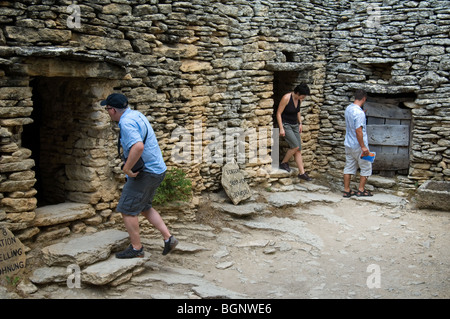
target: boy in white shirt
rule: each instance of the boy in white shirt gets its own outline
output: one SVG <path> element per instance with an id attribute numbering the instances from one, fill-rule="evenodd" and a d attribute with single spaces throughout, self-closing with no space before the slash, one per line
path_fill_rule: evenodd
<path id="1" fill-rule="evenodd" d="M 346 108 L 345 112 L 346 130 L 345 141 L 346 163 L 344 169 L 344 197 L 350 197 L 354 195 L 359 196 L 372 196 L 371 192 L 365 189 L 365 185 L 368 177 L 372 175 L 372 163 L 362 159 L 360 157 L 369 155 L 367 131 L 366 130 L 366 117 L 362 108 L 367 99 L 367 93 L 363 90 L 359 89 L 355 91 L 355 101 Z M 350 188 L 350 184 L 351 176 L 355 174 L 358 168 L 360 168 L 360 180 L 358 192 L 353 192 Z"/>

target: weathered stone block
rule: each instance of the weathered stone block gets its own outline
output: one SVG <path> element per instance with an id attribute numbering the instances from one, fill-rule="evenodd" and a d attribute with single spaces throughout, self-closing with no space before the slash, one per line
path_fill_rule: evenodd
<path id="1" fill-rule="evenodd" d="M 44 28 L 37 29 L 33 28 L 27 28 L 11 26 L 5 26 L 5 34 L 6 38 L 12 39 L 21 42 L 29 43 L 33 43 L 43 41 L 43 42 L 47 41 L 55 43 L 61 43 L 69 41 L 71 38 L 72 32 L 69 30 L 63 30 Z"/>
<path id="2" fill-rule="evenodd" d="M 34 221 L 34 226 L 44 226 L 55 225 L 77 220 L 91 217 L 95 215 L 95 212 L 91 206 L 87 204 L 73 203 L 61 203 L 63 204 L 50 205 L 44 206 L 36 209 L 36 217 Z"/>
<path id="3" fill-rule="evenodd" d="M 0 99 L 5 100 L 20 100 L 28 98 L 31 98 L 32 96 L 31 88 L 25 87 L 1 87 L 0 90 Z"/>
<path id="4" fill-rule="evenodd" d="M 109 283 L 126 273 L 131 271 L 135 268 L 141 266 L 150 258 L 146 256 L 143 258 L 123 259 L 119 259 L 112 257 L 107 260 L 99 262 L 84 269 L 81 274 L 81 281 L 88 283 L 95 285 L 104 285 Z"/>
<path id="5" fill-rule="evenodd" d="M 242 172 L 237 164 L 233 163 L 229 163 L 224 165 L 222 169 L 222 177 L 221 181 L 225 191 L 235 205 L 239 204 L 242 201 L 251 197 L 251 191 L 246 181 Z"/>
<path id="6" fill-rule="evenodd" d="M 416 202 L 417 207 L 422 208 L 435 209 L 437 210 L 450 211 L 450 182 L 442 181 L 435 181 L 429 180 L 424 183 L 418 188 L 415 196 Z"/>
<path id="7" fill-rule="evenodd" d="M 204 62 L 193 60 L 184 60 L 181 65 L 180 70 L 187 73 L 191 72 L 208 71 L 213 69 L 213 68 L 209 62 Z"/>
<path id="8" fill-rule="evenodd" d="M 36 180 L 37 179 L 34 179 L 30 180 L 15 180 L 7 181 L 0 183 L 0 192 L 9 192 L 22 191 L 26 191 L 30 189 L 35 184 Z"/>
<path id="9" fill-rule="evenodd" d="M 19 212 L 33 211 L 36 208 L 37 202 L 36 198 L 10 198 L 6 197 L 8 198 L 3 198 L 1 201 L 2 206 L 3 206 L 5 211 L 14 213 Z"/>
<path id="10" fill-rule="evenodd" d="M 73 239 L 66 243 L 60 243 L 48 246 L 42 249 L 42 256 L 44 261 L 48 266 L 57 265 L 67 265 L 75 263 L 81 267 L 87 265 L 103 260 L 109 257 L 112 251 L 124 246 L 124 245 L 128 239 L 128 233 L 112 229 L 110 230 L 102 231 L 91 235 L 87 235 Z"/>

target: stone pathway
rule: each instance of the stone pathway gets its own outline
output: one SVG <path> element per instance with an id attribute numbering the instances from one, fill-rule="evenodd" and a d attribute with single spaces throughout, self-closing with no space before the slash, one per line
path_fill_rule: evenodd
<path id="1" fill-rule="evenodd" d="M 377 192 L 373 197 L 344 199 L 340 193 L 333 192 L 326 187 L 311 182 L 281 187 L 275 190 L 254 190 L 252 198 L 236 206 L 231 204 L 223 192 L 205 194 L 199 209 L 197 223 L 173 225 L 173 232 L 181 242 L 176 251 L 166 256 L 161 255 L 163 244 L 161 239 L 144 238 L 145 258 L 119 261 L 112 254 L 128 245 L 127 232 L 112 229 L 88 235 L 79 235 L 43 248 L 40 253 L 45 265 L 34 270 L 27 283 L 22 283 L 18 288 L 27 298 L 154 298 L 158 299 L 239 298 L 450 298 L 450 237 L 448 230 L 450 214 L 444 212 L 416 211 L 405 198 Z M 370 289 L 366 281 L 370 274 L 366 271 L 370 265 L 380 266 L 382 285 L 377 289 Z M 80 269 L 80 288 L 69 288 L 68 282 L 74 266 Z M 0 290 L 0 296 L 8 298 L 16 295 Z"/>

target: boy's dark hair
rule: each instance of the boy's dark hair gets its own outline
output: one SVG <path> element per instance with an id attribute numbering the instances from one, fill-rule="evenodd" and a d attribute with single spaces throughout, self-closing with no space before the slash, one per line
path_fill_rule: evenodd
<path id="1" fill-rule="evenodd" d="M 367 93 L 363 90 L 361 89 L 357 89 L 354 94 L 355 98 L 355 100 L 361 100 L 366 97 L 367 97 Z"/>
<path id="2" fill-rule="evenodd" d="M 303 84 L 298 85 L 294 88 L 294 92 L 295 94 L 304 95 L 310 95 L 310 90 L 308 86 L 306 84 L 302 83 Z"/>

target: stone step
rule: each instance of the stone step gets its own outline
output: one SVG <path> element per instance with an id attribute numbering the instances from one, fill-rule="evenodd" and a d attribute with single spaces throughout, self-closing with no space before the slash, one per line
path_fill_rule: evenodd
<path id="1" fill-rule="evenodd" d="M 139 274 L 145 270 L 144 264 L 149 260 L 150 254 L 146 253 L 143 258 L 123 259 L 118 259 L 114 256 L 111 256 L 107 259 L 90 265 L 83 269 L 79 269 L 80 280 L 80 284 L 105 285 L 117 286 L 131 279 L 135 275 Z M 35 269 L 33 273 L 30 277 L 30 281 L 36 284 L 66 283 L 70 279 L 69 276 L 75 274 L 75 267 L 69 267 L 53 266 L 51 267 L 43 267 Z"/>
<path id="2" fill-rule="evenodd" d="M 239 209 L 236 208 L 236 205 L 227 203 L 216 203 L 212 202 L 211 207 L 219 211 L 219 212 L 223 212 L 237 217 L 245 217 L 254 215 L 261 211 L 265 208 L 265 205 L 260 203 L 247 203 L 241 204 L 239 205 Z"/>
<path id="3" fill-rule="evenodd" d="M 116 286 L 131 279 L 132 276 L 138 274 L 144 270 L 144 263 L 148 261 L 150 253 L 146 253 L 143 258 L 125 259 L 118 259 L 113 255 L 111 257 L 112 252 L 126 247 L 128 240 L 128 232 L 111 229 L 92 234 L 70 239 L 69 241 L 47 246 L 42 249 L 42 259 L 49 266 L 39 268 L 35 270 L 30 278 L 31 283 L 39 284 L 62 283 L 67 282 L 69 275 L 74 274 L 74 269 L 78 267 L 82 284 L 101 285 L 108 285 Z"/>
<path id="4" fill-rule="evenodd" d="M 149 260 L 150 254 L 146 252 L 144 258 L 119 259 L 113 256 L 106 260 L 93 264 L 82 270 L 81 277 L 82 282 L 94 285 L 104 285 L 109 284 L 113 286 L 117 286 L 129 280 L 135 275 L 140 273 L 145 270 L 144 264 Z"/>
<path id="5" fill-rule="evenodd" d="M 328 203 L 332 204 L 337 203 L 342 200 L 342 197 L 335 194 L 327 194 L 315 193 L 300 191 L 289 191 L 283 192 L 272 193 L 268 195 L 267 200 L 271 206 L 279 208 L 289 206 L 296 206 L 301 204 L 316 203 Z"/>
<path id="6" fill-rule="evenodd" d="M 127 232 L 111 229 L 88 235 L 83 235 L 80 237 L 71 239 L 67 242 L 63 242 L 44 247 L 42 250 L 42 256 L 43 260 L 48 266 L 59 265 L 66 266 L 70 264 L 75 264 L 81 267 L 87 265 L 89 265 L 109 257 L 112 251 L 125 247 L 129 236 Z"/>
<path id="7" fill-rule="evenodd" d="M 122 259 L 118 259 L 111 253 L 121 247 L 125 248 L 128 241 L 128 233 L 112 229 L 99 232 L 91 235 L 79 236 L 71 239 L 66 242 L 48 246 L 42 249 L 42 257 L 47 266 L 35 269 L 29 280 L 35 284 L 48 284 L 57 283 L 62 284 L 68 281 L 70 275 L 74 274 L 74 270 L 79 266 L 80 282 L 83 284 L 96 285 L 104 285 L 117 286 L 128 281 L 134 276 L 138 275 L 146 269 L 145 263 L 149 261 L 151 254 L 146 251 L 144 258 Z M 163 244 L 163 240 L 149 239 L 143 239 L 145 250 L 156 250 L 162 252 Z M 205 248 L 194 244 L 182 243 L 177 248 L 178 252 L 190 253 L 205 250 Z"/>
<path id="8" fill-rule="evenodd" d="M 91 205 L 87 204 L 79 203 L 67 202 L 65 203 L 57 204 L 53 205 L 43 206 L 36 209 L 36 216 L 34 220 L 34 226 L 40 227 L 45 226 L 50 226 L 59 224 L 78 220 L 88 218 L 95 216 L 95 211 Z"/>
<path id="9" fill-rule="evenodd" d="M 354 200 L 362 201 L 366 201 L 374 203 L 391 207 L 403 207 L 409 203 L 409 201 L 405 198 L 390 194 L 380 193 L 376 193 L 372 196 L 366 197 L 362 197 L 352 196 L 351 199 Z"/>
<path id="10" fill-rule="evenodd" d="M 165 267 L 164 268 L 150 272 L 144 273 L 140 275 L 133 277 L 132 282 L 135 286 L 147 285 L 158 281 L 163 282 L 168 285 L 184 285 L 191 286 L 193 291 L 200 297 L 206 299 L 241 299 L 248 298 L 247 295 L 235 292 L 219 286 L 204 278 L 204 274 L 191 270 L 183 268 Z"/>

